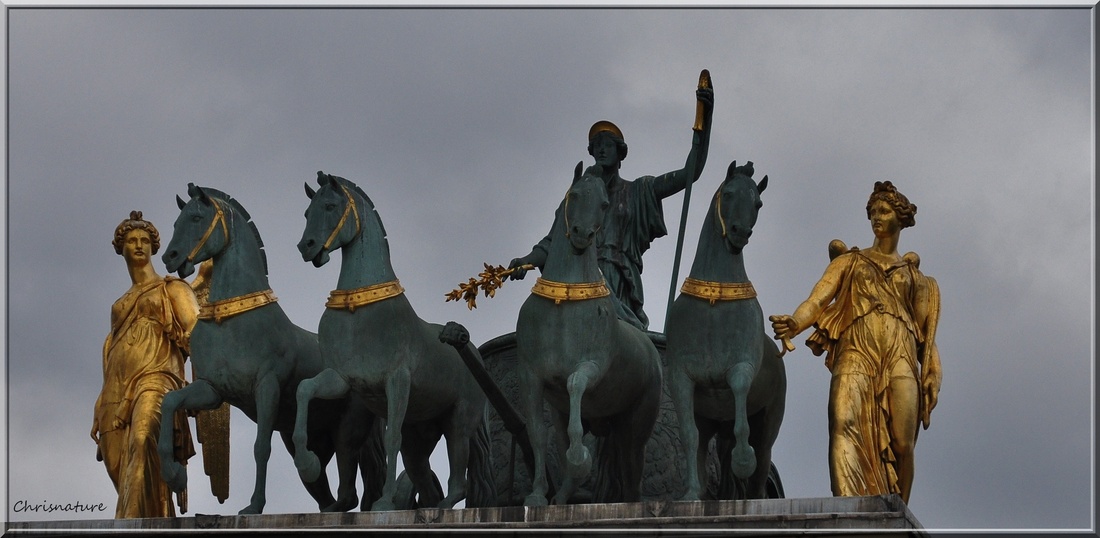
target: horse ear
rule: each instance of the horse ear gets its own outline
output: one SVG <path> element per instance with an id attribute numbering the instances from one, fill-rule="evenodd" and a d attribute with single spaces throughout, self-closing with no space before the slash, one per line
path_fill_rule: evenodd
<path id="1" fill-rule="evenodd" d="M 318 184 L 322 186 L 329 184 L 332 180 L 331 176 L 321 171 L 318 171 L 318 175 L 317 180 Z"/>
<path id="2" fill-rule="evenodd" d="M 198 197 L 204 204 L 208 205 L 211 203 L 209 197 L 202 188 L 198 186 L 193 183 L 188 183 L 188 193 L 191 198 L 195 198 Z"/>
<path id="3" fill-rule="evenodd" d="M 211 200 L 205 191 L 200 187 L 196 185 L 194 188 L 195 194 L 192 194 L 193 197 L 197 195 L 201 202 L 209 206 L 212 203 Z"/>
<path id="4" fill-rule="evenodd" d="M 309 183 L 304 183 L 305 192 L 307 196 L 307 198 L 312 199 L 316 193 L 308 184 Z"/>
<path id="5" fill-rule="evenodd" d="M 768 177 L 766 174 L 762 179 L 757 186 L 758 194 L 763 192 L 766 188 L 768 183 Z"/>
<path id="6" fill-rule="evenodd" d="M 573 183 L 576 183 L 580 178 L 582 173 L 583 165 L 583 161 L 579 161 L 575 168 L 574 173 Z"/>
<path id="7" fill-rule="evenodd" d="M 727 171 L 726 178 L 727 179 L 731 178 L 733 176 L 736 169 L 737 163 L 735 159 L 729 166 Z"/>
<path id="8" fill-rule="evenodd" d="M 184 208 L 186 204 L 179 195 L 176 195 L 176 199 L 178 207 L 182 210 Z"/>

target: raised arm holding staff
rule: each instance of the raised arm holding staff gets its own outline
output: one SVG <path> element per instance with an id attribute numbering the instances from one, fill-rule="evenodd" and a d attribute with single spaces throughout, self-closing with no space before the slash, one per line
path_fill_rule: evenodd
<path id="1" fill-rule="evenodd" d="M 708 82 L 707 87 L 700 86 L 696 91 L 698 106 L 702 111 L 693 134 L 692 146 L 683 168 L 657 176 L 644 176 L 632 181 L 622 179 L 619 174 L 620 166 L 628 151 L 621 129 L 609 121 L 597 121 L 589 131 L 588 153 L 594 157 L 612 204 L 597 238 L 599 264 L 615 302 L 618 317 L 642 329 L 648 328 L 649 320 L 643 309 L 644 298 L 641 279 L 642 256 L 654 239 L 667 234 L 661 201 L 685 188 L 698 179 L 705 165 L 709 146 L 713 108 L 713 91 Z M 527 255 L 511 260 L 509 279 L 522 279 L 527 271 L 521 266 L 530 265 L 541 269 L 545 263 L 551 239 L 549 233 Z M 554 220 L 562 218 L 562 206 L 558 207 Z"/>

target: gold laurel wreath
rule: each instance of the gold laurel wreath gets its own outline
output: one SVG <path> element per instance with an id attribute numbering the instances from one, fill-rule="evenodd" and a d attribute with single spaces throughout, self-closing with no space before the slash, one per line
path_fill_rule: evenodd
<path id="1" fill-rule="evenodd" d="M 445 302 L 465 300 L 470 311 L 476 308 L 476 301 L 479 291 L 483 292 L 485 297 L 494 298 L 496 290 L 502 287 L 506 277 L 518 269 L 529 270 L 535 268 L 531 263 L 507 269 L 500 265 L 494 266 L 484 262 L 484 270 L 478 274 L 477 278 L 472 277 L 466 282 L 460 283 L 459 287 L 446 294 Z"/>

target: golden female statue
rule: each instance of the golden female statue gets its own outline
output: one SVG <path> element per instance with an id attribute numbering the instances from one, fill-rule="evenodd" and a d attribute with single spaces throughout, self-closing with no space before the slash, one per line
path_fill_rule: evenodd
<path id="1" fill-rule="evenodd" d="M 180 279 L 158 275 L 152 265 L 152 257 L 159 249 L 159 233 L 151 223 L 142 219 L 142 212 L 134 211 L 116 229 L 112 245 L 126 263 L 133 285 L 111 307 L 111 328 L 103 347 L 103 387 L 95 406 L 91 436 L 97 443 L 97 459 L 103 461 L 119 495 L 115 518 L 172 517 L 175 513 L 169 490 L 161 477 L 157 446 L 161 417 L 161 402 L 165 393 L 184 387 L 184 361 L 188 353 L 188 338 L 197 318 L 198 304 L 190 286 Z M 183 413 L 174 416 L 176 435 L 175 457 L 183 463 L 194 453 L 186 417 Z M 181 497 L 181 510 L 187 510 Z"/>
<path id="2" fill-rule="evenodd" d="M 919 257 L 911 252 L 901 257 L 897 250 L 901 229 L 915 225 L 916 207 L 889 182 L 876 182 L 866 208 L 875 238 L 870 249 L 847 248 L 837 239 L 828 246 L 833 259 L 811 293 L 792 315 L 770 316 L 777 339 L 787 340 L 813 325 L 816 330 L 806 343 L 816 354 L 827 353 L 825 363 L 832 373 L 829 401 L 829 442 L 830 478 L 834 496 L 858 496 L 897 493 L 908 503 L 914 472 L 913 449 L 921 422 L 926 430 L 938 398 L 942 375 L 934 337 L 939 314 L 939 291 L 935 280 L 919 272 Z"/>

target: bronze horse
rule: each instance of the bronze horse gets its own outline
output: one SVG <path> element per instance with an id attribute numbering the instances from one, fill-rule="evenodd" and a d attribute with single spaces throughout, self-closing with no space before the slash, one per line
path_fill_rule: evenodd
<path id="1" fill-rule="evenodd" d="M 197 262 L 213 259 L 208 306 L 202 310 L 190 338 L 191 357 L 196 379 L 186 387 L 166 394 L 162 404 L 162 416 L 171 416 L 178 409 L 213 409 L 226 402 L 240 409 L 258 425 L 254 453 L 256 465 L 255 485 L 250 504 L 240 511 L 243 515 L 261 513 L 266 502 L 266 475 L 273 431 L 278 431 L 292 457 L 296 453 L 290 437 L 295 425 L 295 393 L 300 381 L 318 374 L 322 368 L 317 335 L 293 324 L 277 302 L 268 282 L 266 256 L 258 231 L 243 206 L 222 191 L 188 185 L 189 202 L 176 198 L 181 211 L 174 225 L 173 236 L 162 257 L 168 271 L 186 277 L 194 271 Z M 347 511 L 356 505 L 355 477 L 357 468 L 361 468 L 364 482 L 364 505 L 379 497 L 377 484 L 381 471 L 381 423 L 376 420 L 355 420 L 354 416 L 365 414 L 363 402 L 351 398 L 316 404 L 309 425 L 311 450 L 321 455 L 324 466 L 336 452 L 341 486 L 338 499 L 333 499 L 325 473 L 302 482 L 322 511 Z M 171 459 L 171 421 L 163 421 L 159 441 L 164 479 L 174 491 L 180 491 L 187 485 L 186 469 Z"/>
<path id="2" fill-rule="evenodd" d="M 396 473 L 397 454 L 400 448 L 407 474 L 419 495 L 419 505 L 450 508 L 465 497 L 468 508 L 494 504 L 496 496 L 491 476 L 486 397 L 454 347 L 439 341 L 443 326 L 425 322 L 416 315 L 391 266 L 385 229 L 369 197 L 357 186 L 346 179 L 318 172 L 318 191 L 305 186 L 310 203 L 306 213 L 306 227 L 298 247 L 304 259 L 319 267 L 327 262 L 332 251 L 342 249 L 341 272 L 319 324 L 318 334 L 325 370 L 299 385 L 295 464 L 304 480 L 315 478 L 320 470 L 317 459 L 306 447 L 307 404 L 314 398 L 340 398 L 350 394 L 364 398 L 371 412 L 386 419 L 385 443 L 386 471 L 381 497 L 371 510 L 394 510 L 398 484 Z M 428 459 L 441 435 L 446 439 L 450 471 L 446 497 L 440 499 Z"/>
<path id="3" fill-rule="evenodd" d="M 681 440 L 687 460 L 685 500 L 699 500 L 701 491 L 700 476 L 704 474 L 710 438 L 718 434 L 722 469 L 729 467 L 738 479 L 747 480 L 746 494 L 750 498 L 766 498 L 772 450 L 783 417 L 786 386 L 785 370 L 776 343 L 766 334 L 763 313 L 747 275 L 742 250 L 748 242 L 761 205 L 760 195 L 767 186 L 767 175 L 758 184 L 752 180 L 752 162 L 740 167 L 732 162 L 705 218 L 692 269 L 670 311 L 666 326 L 667 381 L 677 411 Z M 729 445 L 730 432 L 733 438 L 732 454 Z"/>
<path id="4" fill-rule="evenodd" d="M 640 502 L 645 447 L 658 416 L 662 377 L 660 359 L 655 346 L 643 331 L 616 317 L 613 303 L 598 264 L 594 242 L 610 203 L 597 164 L 581 175 L 582 163 L 577 163 L 572 184 L 559 210 L 560 214 L 551 233 L 552 241 L 541 276 L 520 310 L 516 330 L 517 364 L 525 416 L 535 458 L 532 491 L 525 499 L 525 506 L 547 505 L 546 454 L 547 432 L 542 420 L 544 398 L 549 404 L 559 437 L 559 456 L 567 470 L 553 502 L 564 505 L 591 470 L 593 458 L 581 440 L 586 429 L 598 436 L 597 502 Z"/>

